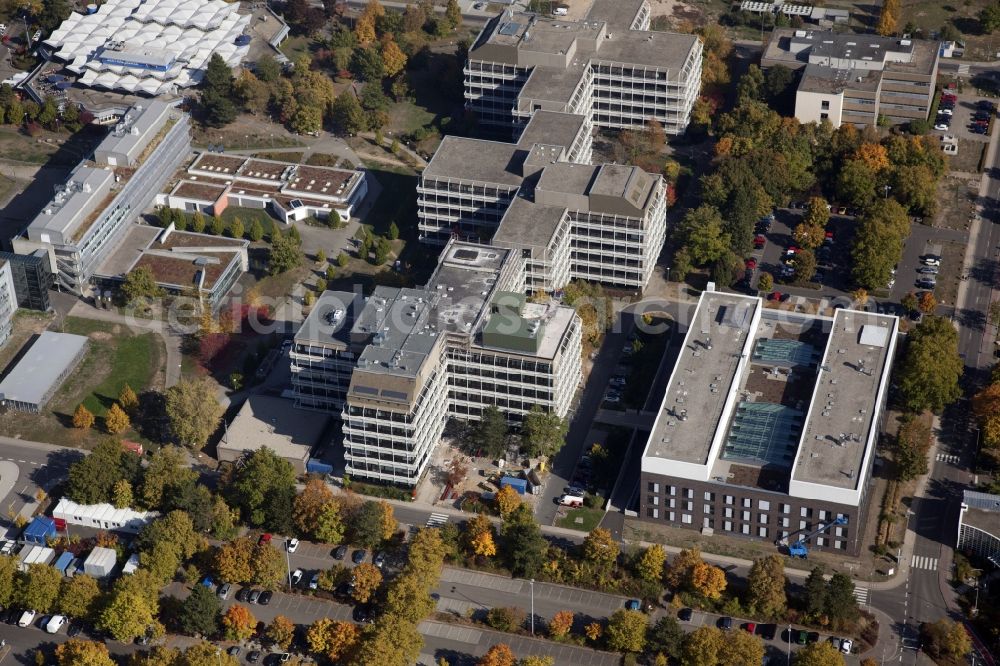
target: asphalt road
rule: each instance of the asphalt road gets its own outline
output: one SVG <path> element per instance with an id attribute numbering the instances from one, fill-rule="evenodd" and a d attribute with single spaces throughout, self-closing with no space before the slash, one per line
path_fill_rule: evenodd
<path id="1" fill-rule="evenodd" d="M 0 436 L 0 538 L 14 526 L 8 515 L 20 513 L 25 505 L 35 503 L 38 489 L 48 490 L 65 476 L 70 463 L 82 457 L 83 453 L 79 450 L 55 446 L 49 444 L 29 442 Z"/>

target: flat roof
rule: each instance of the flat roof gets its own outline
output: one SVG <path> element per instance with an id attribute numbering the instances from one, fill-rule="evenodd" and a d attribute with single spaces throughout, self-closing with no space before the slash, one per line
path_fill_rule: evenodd
<path id="1" fill-rule="evenodd" d="M 814 64 L 810 64 L 805 67 L 798 87 L 798 91 L 839 94 L 845 90 L 877 92 L 883 73 L 879 70 L 840 69 Z"/>
<path id="2" fill-rule="evenodd" d="M 644 472 L 650 459 L 704 466 L 711 463 L 713 443 L 725 421 L 727 403 L 734 400 L 739 381 L 739 371 L 747 361 L 747 352 L 762 305 L 759 298 L 719 292 L 703 292 L 671 376 L 643 457 Z"/>
<path id="3" fill-rule="evenodd" d="M 669 32 L 626 30 L 614 33 L 612 37 L 600 43 L 598 51 L 592 56 L 592 60 L 629 64 L 644 65 L 664 70 L 681 71 L 698 39 L 695 35 Z"/>
<path id="4" fill-rule="evenodd" d="M 199 154 L 189 168 L 189 170 L 200 170 L 207 171 L 221 175 L 235 175 L 242 165 L 246 162 L 248 158 L 244 156 L 237 156 L 203 152 Z"/>
<path id="5" fill-rule="evenodd" d="M 521 168 L 526 151 L 515 144 L 510 143 L 450 136 L 444 138 L 429 163 L 422 173 L 422 177 L 436 177 L 496 184 L 516 187 L 520 186 L 523 180 Z"/>
<path id="6" fill-rule="evenodd" d="M 567 105 L 584 75 L 584 62 L 565 68 L 538 66 L 534 67 L 521 89 L 518 96 L 518 105 L 521 106 L 523 99 L 525 106 L 531 100 L 554 102 Z"/>
<path id="7" fill-rule="evenodd" d="M 98 198 L 99 193 L 108 191 L 114 182 L 115 174 L 109 169 L 80 166 L 71 175 L 64 186 L 32 221 L 28 227 L 29 233 L 38 236 L 43 233 L 58 233 L 64 243 L 72 240 L 75 230 L 89 214 L 97 212 L 97 205 L 105 195 Z M 31 240 L 41 240 L 34 236 Z"/>
<path id="8" fill-rule="evenodd" d="M 822 362 L 819 366 L 815 389 L 792 474 L 792 493 L 795 493 L 795 481 L 845 489 L 856 489 L 865 479 L 865 469 L 875 444 L 878 409 L 888 381 L 888 371 L 895 346 L 898 321 L 896 317 L 852 310 L 837 309 Z"/>
<path id="9" fill-rule="evenodd" d="M 537 184 L 537 189 L 581 195 L 585 195 L 589 193 L 590 186 L 601 166 L 563 162 L 546 166 L 542 172 Z"/>
<path id="10" fill-rule="evenodd" d="M 523 148 L 529 148 L 534 144 L 559 145 L 569 149 L 585 125 L 586 120 L 583 115 L 543 110 L 539 110 L 534 113 L 522 133 L 517 144 Z"/>
<path id="11" fill-rule="evenodd" d="M 559 225 L 567 213 L 565 208 L 538 204 L 522 195 L 514 198 L 501 220 L 492 240 L 492 244 L 503 246 L 507 244 L 518 247 L 529 246 L 545 248 L 549 245 Z"/>
<path id="12" fill-rule="evenodd" d="M 294 339 L 296 343 L 308 345 L 313 344 L 342 349 L 348 349 L 351 343 L 350 333 L 356 318 L 364 304 L 363 296 L 359 293 L 328 290 L 322 293 L 314 304 L 308 316 L 296 333 Z"/>
<path id="13" fill-rule="evenodd" d="M 85 336 L 45 331 L 32 343 L 30 348 L 0 383 L 0 397 L 5 400 L 16 401 L 40 406 L 64 379 L 67 372 L 77 361 L 88 340 Z"/>
<path id="14" fill-rule="evenodd" d="M 312 447 L 317 444 L 326 426 L 329 416 L 310 411 L 295 408 L 291 400 L 258 394 L 249 397 L 227 428 L 217 448 L 240 451 L 255 451 L 266 446 L 282 458 L 305 461 Z"/>
<path id="15" fill-rule="evenodd" d="M 173 107 L 168 103 L 156 100 L 151 100 L 134 106 L 125 115 L 96 149 L 96 153 L 111 152 L 128 155 L 131 160 L 137 159 L 139 154 L 153 137 L 165 124 L 169 118 Z"/>
<path id="16" fill-rule="evenodd" d="M 1000 539 L 1000 496 L 966 489 L 963 493 L 963 503 L 965 507 L 961 515 L 961 522 L 989 533 L 995 537 Z"/>

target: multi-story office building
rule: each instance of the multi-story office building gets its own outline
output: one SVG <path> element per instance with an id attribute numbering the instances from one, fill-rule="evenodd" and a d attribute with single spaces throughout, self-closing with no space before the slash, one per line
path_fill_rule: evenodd
<path id="1" fill-rule="evenodd" d="M 13 279 L 11 262 L 0 257 L 0 346 L 4 345 L 9 339 L 12 332 L 14 314 L 18 308 L 18 300 Z"/>
<path id="2" fill-rule="evenodd" d="M 291 353 L 293 391 L 298 406 L 340 413 L 348 475 L 412 486 L 418 481 L 449 417 L 476 421 L 487 406 L 497 406 L 514 422 L 536 406 L 564 417 L 581 378 L 581 324 L 573 309 L 556 304 L 528 303 L 523 294 L 521 256 L 509 250 L 454 241 L 445 246 L 439 265 L 426 287 L 420 289 L 377 287 L 369 297 L 340 292 L 325 292 L 296 335 Z"/>
<path id="3" fill-rule="evenodd" d="M 759 298 L 710 291 L 703 293 L 670 378 L 641 462 L 640 518 L 650 523 L 699 530 L 706 538 L 716 533 L 788 544 L 806 538 L 810 547 L 858 554 L 871 498 L 871 471 L 887 393 L 899 322 L 895 317 L 840 309 L 832 318 L 766 309 Z"/>
<path id="4" fill-rule="evenodd" d="M 418 188 L 419 238 L 429 244 L 444 244 L 453 236 L 478 241 L 520 252 L 525 259 L 523 284 L 528 291 L 553 291 L 575 278 L 601 282 L 621 289 L 640 290 L 647 284 L 665 239 L 666 189 L 662 178 L 632 166 L 586 164 L 590 156 L 590 125 L 584 116 L 540 110 L 533 116 L 517 144 L 447 136 L 422 174 Z"/>
<path id="5" fill-rule="evenodd" d="M 144 105 L 136 105 L 95 150 L 95 161 L 81 163 L 27 228 L 27 240 L 17 239 L 13 243 L 18 253 L 29 254 L 40 248 L 49 250 L 54 254 L 57 271 L 56 280 L 60 287 L 78 295 L 83 294 L 95 270 L 109 253 L 121 242 L 130 223 L 149 207 L 158 193 L 190 151 L 189 116 L 165 103 L 154 100 Z"/>
<path id="6" fill-rule="evenodd" d="M 829 121 L 836 127 L 846 122 L 860 126 L 876 124 L 880 115 L 895 123 L 927 118 L 932 102 L 940 55 L 938 42 L 888 37 L 778 28 L 774 30 L 762 58 L 763 68 L 781 65 L 802 72 L 796 95 L 795 116 L 802 122 Z"/>
<path id="7" fill-rule="evenodd" d="M 50 309 L 49 291 L 53 285 L 53 274 L 51 270 L 50 258 L 45 250 L 37 250 L 29 255 L 24 255 L 6 252 L 0 252 L 0 261 L 5 261 L 10 264 L 15 292 L 17 296 L 17 306 L 40 311 L 46 311 Z"/>
<path id="8" fill-rule="evenodd" d="M 506 10 L 488 22 L 470 49 L 464 73 L 466 105 L 484 127 L 517 135 L 536 111 L 547 110 L 584 115 L 588 123 L 604 128 L 635 128 L 644 126 L 651 118 L 661 122 L 669 135 L 684 132 L 701 85 L 702 46 L 697 36 L 651 31 L 649 0 L 594 0 L 582 21 L 546 18 L 534 13 Z"/>

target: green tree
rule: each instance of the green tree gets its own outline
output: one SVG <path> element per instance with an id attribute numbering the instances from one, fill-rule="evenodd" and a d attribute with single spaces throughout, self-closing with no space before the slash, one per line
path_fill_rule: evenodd
<path id="1" fill-rule="evenodd" d="M 906 415 L 897 432 L 895 454 L 896 471 L 899 479 L 906 482 L 929 472 L 928 454 L 932 441 L 932 434 L 930 429 L 921 418 L 910 415 Z"/>
<path id="2" fill-rule="evenodd" d="M 861 160 L 849 159 L 843 165 L 838 175 L 836 184 L 838 196 L 841 200 L 863 209 L 867 208 L 873 201 L 875 197 L 874 186 L 876 182 L 876 174 L 868 164 Z"/>
<path id="3" fill-rule="evenodd" d="M 342 543 L 346 531 L 346 527 L 340 503 L 335 501 L 331 501 L 324 504 L 316 518 L 312 531 L 314 538 L 323 543 Z"/>
<path id="4" fill-rule="evenodd" d="M 549 457 L 555 456 L 561 449 L 565 442 L 565 438 L 568 431 L 568 422 L 553 412 L 544 411 L 539 405 L 534 405 L 523 419 L 521 439 L 523 452 L 530 457 L 544 456 Z"/>
<path id="5" fill-rule="evenodd" d="M 958 352 L 958 335 L 952 323 L 947 318 L 928 316 L 909 334 L 904 354 L 897 373 L 897 380 L 903 404 L 911 411 L 917 412 L 927 409 L 937 412 L 958 399 L 961 394 L 959 383 L 964 367 L 964 363 Z"/>
<path id="6" fill-rule="evenodd" d="M 280 457 L 270 448 L 263 447 L 253 452 L 246 460 L 246 464 L 237 470 L 235 477 L 227 489 L 227 494 L 234 505 L 239 507 L 245 520 L 255 526 L 265 525 L 268 506 L 278 498 L 289 493 L 294 497 L 295 471 L 290 462 Z"/>
<path id="7" fill-rule="evenodd" d="M 676 618 L 666 615 L 659 618 L 655 624 L 648 631 L 646 637 L 646 652 L 651 655 L 662 654 L 676 660 L 680 658 L 682 647 L 684 642 L 685 634 Z"/>
<path id="8" fill-rule="evenodd" d="M 844 666 L 844 660 L 842 656 L 832 644 L 826 641 L 819 642 L 810 644 L 796 652 L 793 662 L 793 666 Z"/>
<path id="9" fill-rule="evenodd" d="M 342 133 L 353 135 L 365 130 L 367 123 L 364 112 L 358 100 L 352 91 L 348 90 L 337 97 L 331 108 L 331 117 Z"/>
<path id="10" fill-rule="evenodd" d="M 501 533 L 503 540 L 503 548 L 509 568 L 514 575 L 522 577 L 533 577 L 543 566 L 548 545 L 529 506 L 522 504 L 505 516 Z"/>
<path id="11" fill-rule="evenodd" d="M 692 260 L 689 250 L 685 247 L 681 247 L 675 252 L 670 270 L 670 276 L 672 280 L 680 282 L 684 280 L 693 269 Z"/>
<path id="12" fill-rule="evenodd" d="M 97 624 L 98 628 L 108 632 L 115 639 L 124 642 L 129 642 L 145 634 L 148 628 L 154 625 L 158 611 L 158 604 L 150 598 L 150 593 L 141 591 L 129 583 L 137 582 L 133 575 L 119 580 L 111 592 L 108 602 L 99 613 Z M 158 593 L 159 586 L 155 585 L 153 591 Z"/>
<path id="13" fill-rule="evenodd" d="M 245 228 L 241 219 L 237 217 L 234 217 L 229 227 L 229 235 L 235 239 L 243 239 L 245 232 Z"/>
<path id="14" fill-rule="evenodd" d="M 280 235 L 272 236 L 271 246 L 268 263 L 269 275 L 278 275 L 299 266 L 302 262 L 302 253 L 298 243 L 293 238 Z"/>
<path id="15" fill-rule="evenodd" d="M 201 211 L 196 211 L 192 217 L 191 222 L 191 228 L 194 233 L 204 233 L 207 223 L 205 218 Z"/>
<path id="16" fill-rule="evenodd" d="M 391 248 L 389 241 L 385 237 L 379 236 L 375 239 L 374 256 L 374 264 L 379 266 L 384 264 L 387 261 Z"/>
<path id="17" fill-rule="evenodd" d="M 83 504 L 92 504 L 110 502 L 115 484 L 122 479 L 132 482 L 139 478 L 141 461 L 138 457 L 125 451 L 118 439 L 106 438 L 101 440 L 89 455 L 70 465 L 66 491 L 67 496 L 74 501 Z"/>
<path id="18" fill-rule="evenodd" d="M 446 19 L 453 29 L 456 29 L 461 26 L 463 20 L 461 10 L 458 4 L 457 0 L 448 0 L 446 7 L 445 16 Z"/>
<path id="19" fill-rule="evenodd" d="M 48 613 L 54 610 L 59 596 L 62 576 L 54 567 L 40 563 L 29 564 L 27 570 L 17 577 L 14 587 L 14 598 L 20 607 L 34 610 L 40 613 Z"/>
<path id="20" fill-rule="evenodd" d="M 491 459 L 500 459 L 505 453 L 507 448 L 508 428 L 505 417 L 495 405 L 489 405 L 482 413 L 481 420 L 475 429 L 477 443 Z"/>
<path id="21" fill-rule="evenodd" d="M 122 509 L 131 508 L 134 503 L 133 491 L 130 482 L 123 478 L 116 482 L 112 492 L 112 503 L 116 509 Z"/>
<path id="22" fill-rule="evenodd" d="M 800 249 L 796 254 L 793 260 L 793 267 L 796 280 L 804 282 L 810 281 L 816 273 L 817 261 L 814 252 L 808 249 Z"/>
<path id="23" fill-rule="evenodd" d="M 399 237 L 399 228 L 394 220 L 390 225 L 388 232 L 388 238 L 393 241 L 397 240 Z"/>
<path id="24" fill-rule="evenodd" d="M 347 254 L 343 251 L 338 254 L 336 261 L 338 266 L 342 268 L 346 267 L 349 262 L 349 258 Z"/>
<path id="25" fill-rule="evenodd" d="M 91 576 L 84 574 L 78 574 L 74 577 L 64 579 L 61 583 L 57 606 L 58 612 L 71 618 L 89 620 L 93 618 L 97 610 L 97 602 L 101 594 L 97 581 Z"/>
<path id="26" fill-rule="evenodd" d="M 194 482 L 197 478 L 197 473 L 187 466 L 185 453 L 181 448 L 174 446 L 165 446 L 156 450 L 151 457 L 143 475 L 142 482 L 138 496 L 141 506 L 148 509 L 160 509 L 163 504 L 165 494 L 187 482 Z"/>
<path id="27" fill-rule="evenodd" d="M 769 272 L 761 272 L 758 281 L 758 290 L 761 292 L 770 292 L 774 286 L 774 278 Z"/>
<path id="28" fill-rule="evenodd" d="M 772 618 L 780 617 L 787 609 L 787 602 L 785 590 L 786 582 L 783 559 L 775 554 L 754 560 L 747 580 L 746 605 L 751 614 Z"/>
<path id="29" fill-rule="evenodd" d="M 234 84 L 231 69 L 218 53 L 213 53 L 208 63 L 202 82 L 202 92 L 201 103 L 205 123 L 211 127 L 222 127 L 233 121 L 238 113 L 233 101 L 234 93 Z"/>
<path id="30" fill-rule="evenodd" d="M 223 411 L 211 382 L 203 377 L 191 380 L 182 380 L 175 385 L 167 389 L 165 397 L 165 409 L 173 434 L 181 443 L 196 449 L 203 447 L 219 425 Z"/>
<path id="31" fill-rule="evenodd" d="M 646 548 L 636 562 L 636 573 L 644 580 L 651 581 L 659 583 L 662 579 L 664 573 L 666 562 L 666 552 L 662 546 L 658 544 L 652 544 Z"/>
<path id="32" fill-rule="evenodd" d="M 894 172 L 892 195 L 914 215 L 931 216 L 937 212 L 937 189 L 938 179 L 928 166 L 922 164 L 897 166 Z"/>
<path id="33" fill-rule="evenodd" d="M 608 530 L 599 527 L 592 530 L 585 538 L 582 545 L 582 552 L 584 560 L 593 564 L 599 569 L 608 570 L 615 564 L 620 551 L 618 544 Z"/>
<path id="34" fill-rule="evenodd" d="M 201 584 L 196 584 L 190 594 L 182 603 L 177 618 L 178 623 L 181 629 L 188 634 L 209 637 L 213 636 L 218 632 L 221 609 L 221 602 L 213 590 Z"/>
<path id="35" fill-rule="evenodd" d="M 646 615 L 639 611 L 619 609 L 609 619 L 605 634 L 607 642 L 609 648 L 615 651 L 637 653 L 642 652 L 645 646 L 646 638 L 646 633 L 648 629 L 648 619 Z"/>
<path id="36" fill-rule="evenodd" d="M 728 634 L 719 649 L 719 663 L 728 666 L 758 666 L 764 662 L 765 652 L 765 646 L 761 637 L 742 631 L 738 631 Z"/>
<path id="37" fill-rule="evenodd" d="M 703 265 L 711 263 L 717 260 L 727 252 L 731 242 L 730 236 L 724 232 L 722 216 L 718 209 L 710 205 L 704 204 L 688 212 L 681 221 L 679 232 L 679 236 L 693 263 L 697 265 Z"/>
<path id="38" fill-rule="evenodd" d="M 258 219 L 254 219 L 251 224 L 249 231 L 249 239 L 253 242 L 258 242 L 262 240 L 264 236 L 264 231 L 263 226 Z"/>
<path id="39" fill-rule="evenodd" d="M 856 233 L 852 250 L 852 277 L 858 285 L 870 291 L 884 288 L 891 278 L 893 267 L 898 264 L 902 253 L 903 241 L 898 231 L 881 219 L 871 215 L 866 215 Z"/>
<path id="40" fill-rule="evenodd" d="M 18 571 L 18 565 L 17 561 L 14 557 L 6 556 L 0 556 L 0 604 L 4 607 L 10 606 L 13 600 L 13 592 L 16 578 Z"/>
<path id="41" fill-rule="evenodd" d="M 222 218 L 216 215 L 217 216 L 213 216 L 209 229 L 211 234 L 219 236 L 223 235 L 225 233 L 226 227 L 225 223 Z"/>
<path id="42" fill-rule="evenodd" d="M 743 104 L 752 100 L 759 100 L 763 99 L 763 91 L 765 80 L 764 73 L 759 66 L 755 64 L 751 64 L 746 72 L 740 79 L 737 85 L 737 104 Z"/>
<path id="43" fill-rule="evenodd" d="M 262 543 L 255 546 L 251 560 L 252 582 L 268 589 L 275 589 L 286 580 L 285 558 L 277 548 L 269 543 Z"/>
<path id="44" fill-rule="evenodd" d="M 980 11 L 979 16 L 980 27 L 984 33 L 993 33 L 1000 25 L 1000 4 L 996 3 L 991 3 Z"/>
<path id="45" fill-rule="evenodd" d="M 854 595 L 854 584 L 848 575 L 836 571 L 831 577 L 827 585 L 827 592 L 825 602 L 825 613 L 832 623 L 847 623 L 853 621 L 858 616 L 859 612 L 857 601 Z"/>
<path id="46" fill-rule="evenodd" d="M 351 522 L 352 541 L 369 548 L 374 548 L 380 545 L 385 537 L 385 531 L 383 525 L 383 510 L 379 503 L 370 500 L 363 503 L 359 509 L 355 512 Z"/>
<path id="47" fill-rule="evenodd" d="M 55 655 L 58 666 L 115 666 L 115 662 L 110 656 L 107 646 L 103 643 L 78 639 L 70 639 L 55 648 Z"/>
<path id="48" fill-rule="evenodd" d="M 824 571 L 822 566 L 814 566 L 805 582 L 805 587 L 803 597 L 808 615 L 813 618 L 818 618 L 825 612 L 827 595 L 827 584 L 824 575 Z"/>
<path id="49" fill-rule="evenodd" d="M 137 302 L 160 297 L 165 293 L 157 284 L 151 268 L 147 266 L 141 266 L 128 271 L 120 288 L 121 293 L 129 304 L 133 304 Z"/>

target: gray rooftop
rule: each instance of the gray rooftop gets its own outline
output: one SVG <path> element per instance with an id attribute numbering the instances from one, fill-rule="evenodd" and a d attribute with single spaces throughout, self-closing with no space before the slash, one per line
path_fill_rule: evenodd
<path id="1" fill-rule="evenodd" d="M 95 158 L 101 160 L 103 154 L 111 153 L 127 155 L 130 161 L 135 161 L 149 142 L 162 127 L 168 118 L 173 106 L 169 104 L 155 99 L 132 107 L 95 150 Z"/>
<path id="2" fill-rule="evenodd" d="M 882 72 L 877 70 L 843 69 L 827 67 L 815 64 L 810 64 L 805 67 L 798 89 L 800 91 L 838 94 L 846 89 L 857 91 L 877 92 L 881 80 Z"/>
<path id="3" fill-rule="evenodd" d="M 540 110 L 535 112 L 519 138 L 518 145 L 524 148 L 529 148 L 534 144 L 558 145 L 569 149 L 585 124 L 585 117 L 581 115 L 550 111 Z"/>
<path id="4" fill-rule="evenodd" d="M 521 166 L 526 152 L 515 144 L 446 135 L 429 163 L 422 173 L 422 177 L 438 177 L 480 182 L 517 187 L 522 183 Z"/>
<path id="5" fill-rule="evenodd" d="M 584 75 L 584 64 L 580 63 L 566 68 L 540 66 L 534 67 L 520 91 L 517 104 L 520 110 L 527 111 L 531 109 L 531 105 L 536 102 L 550 102 L 549 106 L 554 106 L 553 111 L 564 112 Z"/>
<path id="6" fill-rule="evenodd" d="M 686 62 L 688 57 L 698 40 L 695 35 L 676 33 L 648 31 L 622 31 L 601 43 L 598 52 L 593 56 L 594 60 L 647 66 L 658 69 L 672 71 L 674 78 Z"/>
<path id="7" fill-rule="evenodd" d="M 218 448 L 239 451 L 255 451 L 264 447 L 271 448 L 279 457 L 305 461 L 312 447 L 318 443 L 329 417 L 315 412 L 295 408 L 292 402 L 283 398 L 261 395 L 253 395 L 248 398 L 226 430 L 222 441 L 218 443 Z"/>
<path id="8" fill-rule="evenodd" d="M 77 361 L 88 341 L 87 337 L 83 336 L 45 331 L 36 339 L 27 352 L 0 383 L 0 399 L 39 405 L 43 404 Z"/>
<path id="9" fill-rule="evenodd" d="M 710 451 L 717 431 L 722 424 L 726 401 L 739 378 L 739 369 L 744 361 L 743 352 L 747 344 L 754 318 L 761 306 L 761 299 L 719 292 L 703 292 L 665 393 L 644 457 L 701 465 L 709 463 Z"/>
<path id="10" fill-rule="evenodd" d="M 28 228 L 29 238 L 34 241 L 58 243 L 70 243 L 80 225 L 89 215 L 98 213 L 97 208 L 110 191 L 115 179 L 114 171 L 80 165 L 71 175 L 64 186 L 60 186 L 52 199 L 32 221 Z"/>
<path id="11" fill-rule="evenodd" d="M 870 34 L 838 33 L 822 30 L 798 30 L 790 28 L 778 28 L 773 31 L 762 57 L 762 65 L 766 67 L 781 64 L 797 70 L 810 63 L 841 69 L 860 67 L 882 70 L 908 72 L 914 74 L 931 74 L 939 57 L 938 42 L 927 40 L 907 40 Z"/>
<path id="12" fill-rule="evenodd" d="M 594 179 L 596 173 L 600 170 L 600 166 L 578 164 L 574 163 L 559 163 L 546 166 L 537 184 L 537 189 L 571 194 L 584 195 L 588 194 L 591 183 Z"/>
<path id="13" fill-rule="evenodd" d="M 962 515 L 962 523 L 987 532 L 1000 539 L 1000 496 L 971 490 L 963 490 L 963 504 L 967 506 Z"/>
<path id="14" fill-rule="evenodd" d="M 512 202 L 505 213 L 491 243 L 499 246 L 532 247 L 542 250 L 548 246 L 560 223 L 566 214 L 566 209 L 561 207 L 541 205 L 519 195 Z"/>
<path id="15" fill-rule="evenodd" d="M 826 350 L 816 381 L 816 387 L 793 472 L 792 480 L 853 490 L 864 477 L 863 463 L 870 456 L 866 455 L 870 431 L 878 425 L 873 421 L 878 414 L 877 397 L 885 390 L 886 374 L 898 327 L 897 317 L 841 309 L 836 311 Z"/>
<path id="16" fill-rule="evenodd" d="M 360 293 L 327 290 L 318 298 L 308 316 L 294 336 L 295 342 L 301 344 L 314 344 L 341 349 L 350 347 L 351 338 L 350 334 L 356 317 L 364 303 Z"/>
<path id="17" fill-rule="evenodd" d="M 587 15 L 587 21 L 594 21 L 605 22 L 612 28 L 616 30 L 628 30 L 641 10 L 645 0 L 593 0 L 593 3 Z"/>

